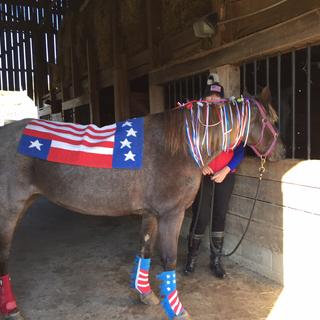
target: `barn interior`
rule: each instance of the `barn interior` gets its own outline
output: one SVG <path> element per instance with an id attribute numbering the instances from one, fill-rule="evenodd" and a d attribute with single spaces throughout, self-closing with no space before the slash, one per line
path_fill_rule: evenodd
<path id="1" fill-rule="evenodd" d="M 126 119 L 165 111 L 189 100 L 201 98 L 208 74 L 213 72 L 218 74 L 227 96 L 256 95 L 266 86 L 270 86 L 274 105 L 279 117 L 278 128 L 286 146 L 286 159 L 275 163 L 269 163 L 261 185 L 249 230 L 236 253 L 225 260 L 229 277 L 223 281 L 214 280 L 208 269 L 208 245 L 203 248 L 198 272 L 191 280 L 179 275 L 181 297 L 194 319 L 276 320 L 301 318 L 311 320 L 320 318 L 316 299 L 320 281 L 319 273 L 320 263 L 318 252 L 320 217 L 320 142 L 319 138 L 320 116 L 320 5 L 318 0 L 294 1 L 286 0 L 50 0 L 0 0 L 0 89 L 4 92 L 24 92 L 34 103 L 43 119 L 102 126 Z M 42 199 L 29 210 L 17 232 L 11 260 L 13 283 L 18 301 L 27 319 L 165 319 L 160 307 L 142 307 L 129 291 L 129 276 L 133 259 L 138 248 L 139 218 L 98 218 L 75 215 Z M 225 251 L 233 249 L 244 232 L 253 204 L 258 181 L 259 160 L 250 151 L 239 169 L 227 217 Z M 187 211 L 180 239 L 178 268 L 183 268 L 190 215 Z M 154 262 L 154 275 L 160 271 L 160 261 L 156 254 Z"/>

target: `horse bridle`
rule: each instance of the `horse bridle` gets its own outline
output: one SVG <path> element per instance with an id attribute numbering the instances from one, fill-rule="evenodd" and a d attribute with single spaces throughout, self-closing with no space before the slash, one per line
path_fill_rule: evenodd
<path id="1" fill-rule="evenodd" d="M 265 109 L 263 105 L 258 101 L 254 99 L 253 101 L 258 108 L 259 111 L 262 118 L 261 120 L 262 122 L 262 127 L 259 139 L 257 143 L 253 145 L 249 145 L 255 153 L 260 159 L 264 158 L 265 159 L 274 150 L 279 133 L 271 122 L 268 117 Z M 262 153 L 257 149 L 257 147 L 263 140 L 266 127 L 269 129 L 273 136 L 273 140 L 266 152 Z"/>

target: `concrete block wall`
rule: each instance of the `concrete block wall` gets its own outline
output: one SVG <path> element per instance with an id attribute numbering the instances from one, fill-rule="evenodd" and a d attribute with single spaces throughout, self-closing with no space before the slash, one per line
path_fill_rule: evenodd
<path id="1" fill-rule="evenodd" d="M 320 258 L 318 246 L 320 239 L 320 160 L 303 161 L 293 160 L 286 160 L 275 163 L 267 163 L 265 175 L 261 184 L 253 214 L 252 220 L 247 234 L 237 252 L 231 257 L 234 261 L 279 283 L 289 286 L 295 285 L 300 281 L 298 276 L 303 270 L 303 283 L 308 279 L 313 283 L 320 283 Z M 230 203 L 226 224 L 226 235 L 224 248 L 227 253 L 237 244 L 245 229 L 254 200 L 258 181 L 259 160 L 248 157 L 241 165 L 237 173 L 236 183 Z M 182 235 L 187 236 L 190 220 L 190 213 L 188 213 L 183 226 Z M 208 250 L 207 242 L 203 249 Z"/>

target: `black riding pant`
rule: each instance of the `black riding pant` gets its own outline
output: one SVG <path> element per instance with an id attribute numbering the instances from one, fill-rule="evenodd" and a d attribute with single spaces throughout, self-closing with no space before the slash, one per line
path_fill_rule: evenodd
<path id="1" fill-rule="evenodd" d="M 212 223 L 211 228 L 212 232 L 223 232 L 225 227 L 225 221 L 231 195 L 234 187 L 235 179 L 235 173 L 229 173 L 222 183 L 215 183 L 210 180 L 210 175 L 203 176 L 202 182 L 192 207 L 193 215 L 190 227 L 190 234 L 203 235 L 207 226 L 210 221 L 210 216 L 212 211 Z"/>

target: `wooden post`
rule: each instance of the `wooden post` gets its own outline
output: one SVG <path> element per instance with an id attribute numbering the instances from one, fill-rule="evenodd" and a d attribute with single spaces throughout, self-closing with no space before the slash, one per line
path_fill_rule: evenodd
<path id="1" fill-rule="evenodd" d="M 159 47 L 160 36 L 161 26 L 161 1 L 146 0 L 147 22 L 148 43 L 149 57 L 151 66 L 154 67 L 160 64 Z"/>
<path id="2" fill-rule="evenodd" d="M 88 89 L 89 93 L 90 115 L 90 122 L 95 124 L 99 126 L 100 124 L 100 116 L 99 95 L 99 91 L 97 77 L 97 68 L 93 51 L 93 44 L 90 38 L 88 38 L 86 42 L 87 61 L 88 69 Z"/>
<path id="3" fill-rule="evenodd" d="M 72 31 L 71 42 L 71 68 L 72 88 L 72 98 L 75 98 L 81 95 L 79 71 L 79 68 L 77 59 L 75 51 L 75 36 L 76 38 L 75 27 Z M 75 19 L 74 15 L 73 14 L 72 19 L 74 23 Z"/>
<path id="4" fill-rule="evenodd" d="M 129 108 L 130 102 L 130 89 L 128 80 L 127 69 L 127 63 L 125 54 L 123 52 L 122 38 L 120 33 L 118 21 L 118 9 L 117 5 L 118 1 L 114 0 L 111 2 L 112 8 L 112 29 L 113 51 L 113 68 L 114 90 L 115 112 L 115 120 L 118 121 L 124 120 L 130 116 L 130 112 Z"/>
<path id="5" fill-rule="evenodd" d="M 223 86 L 224 87 L 225 97 L 228 97 L 233 96 L 238 97 L 240 94 L 240 67 L 232 65 L 223 65 L 225 66 L 218 67 L 217 66 L 216 71 L 219 76 L 220 82 Z"/>
<path id="6" fill-rule="evenodd" d="M 165 110 L 165 91 L 163 86 L 159 85 L 149 85 L 149 97 L 150 109 L 150 113 L 156 113 L 161 112 Z"/>

